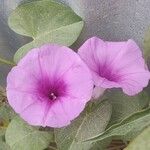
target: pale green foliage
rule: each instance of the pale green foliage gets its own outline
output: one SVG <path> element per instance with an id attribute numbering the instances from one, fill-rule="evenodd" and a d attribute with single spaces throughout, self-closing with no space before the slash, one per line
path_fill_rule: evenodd
<path id="1" fill-rule="evenodd" d="M 0 150 L 7 150 L 9 148 L 7 144 L 5 142 L 5 136 L 6 130 L 11 120 L 15 115 L 15 114 L 12 110 L 7 104 L 3 103 L 2 107 L 1 105 L 0 108 Z"/>
<path id="2" fill-rule="evenodd" d="M 10 146 L 11 150 L 42 150 L 46 148 L 47 148 L 51 141 L 53 141 L 53 133 L 49 131 L 50 132 L 43 131 L 39 131 L 38 128 L 33 127 L 29 125 L 19 118 L 18 117 L 13 120 L 12 121 L 9 125 L 6 131 L 6 136 L 5 134 L 6 142 L 9 146 Z"/>
<path id="3" fill-rule="evenodd" d="M 96 144 L 91 142 L 85 143 L 81 141 L 84 141 L 86 139 L 96 135 L 104 131 L 108 123 L 111 116 L 111 105 L 107 102 L 109 101 L 103 101 L 101 104 L 98 100 L 94 103 L 89 105 L 87 109 L 74 121 L 73 121 L 71 125 L 65 128 L 55 130 L 55 139 L 59 150 L 92 150 L 93 145 L 94 146 L 96 146 Z M 106 145 L 107 144 L 105 140 L 105 144 L 104 142 L 100 144 Z"/>
<path id="4" fill-rule="evenodd" d="M 44 44 L 49 43 L 54 43 L 69 46 L 73 44 L 77 39 L 83 27 L 83 22 L 81 18 L 72 11 L 72 9 L 60 3 L 55 2 L 51 0 L 43 0 L 41 1 L 36 1 L 23 4 L 17 7 L 12 13 L 9 18 L 8 22 L 11 29 L 18 33 L 22 35 L 28 36 L 33 38 L 33 41 L 27 44 L 22 47 L 16 52 L 14 60 L 17 62 L 30 50 L 33 48 L 38 47 Z"/>
<path id="5" fill-rule="evenodd" d="M 10 150 L 10 148 L 5 142 L 5 129 L 0 128 L 0 150 Z"/>
<path id="6" fill-rule="evenodd" d="M 121 90 L 111 90 L 106 93 L 106 96 L 111 104 L 112 104 L 112 115 L 111 119 L 109 123 L 109 126 L 113 125 L 114 123 L 118 123 L 124 119 L 132 114 L 141 110 L 144 108 L 148 107 L 149 101 L 150 101 L 149 97 L 146 92 L 143 92 L 135 96 L 128 96 L 124 94 Z"/>
<path id="7" fill-rule="evenodd" d="M 150 150 L 150 127 L 147 128 L 139 135 L 129 144 L 127 148 L 124 149 L 127 150 Z"/>
<path id="8" fill-rule="evenodd" d="M 149 126 L 150 124 L 150 108 L 147 109 L 142 111 L 134 114 L 129 117 L 125 119 L 121 122 L 112 126 L 105 131 L 104 133 L 97 135 L 97 136 L 90 139 L 87 141 L 100 141 L 111 138 L 112 137 L 116 139 L 120 139 L 129 141 L 138 135 L 144 128 Z"/>
<path id="9" fill-rule="evenodd" d="M 5 142 L 1 141 L 0 142 L 0 150 L 12 150 L 10 148 Z"/>
<path id="10" fill-rule="evenodd" d="M 14 112 L 6 102 L 7 100 L 7 98 L 6 98 L 4 90 L 1 88 L 0 91 L 0 141 L 2 142 L 6 141 L 4 140 L 5 132 L 10 122 L 16 114 Z M 6 144 L 1 144 L 4 145 Z M 0 147 L 1 149 L 1 145 Z"/>
<path id="11" fill-rule="evenodd" d="M 11 109 L 13 108 L 9 108 L 11 107 L 7 105 L 9 104 L 3 103 L 2 107 L 1 105 L 0 108 L 0 120 L 4 122 L 5 123 L 3 124 L 8 123 L 12 120 L 10 119 L 14 119 L 12 118 L 16 115 L 15 112 Z"/>
<path id="12" fill-rule="evenodd" d="M 0 141 L 3 142 L 5 141 L 5 137 L 3 136 L 5 136 L 5 132 L 6 130 L 5 129 L 0 127 Z"/>

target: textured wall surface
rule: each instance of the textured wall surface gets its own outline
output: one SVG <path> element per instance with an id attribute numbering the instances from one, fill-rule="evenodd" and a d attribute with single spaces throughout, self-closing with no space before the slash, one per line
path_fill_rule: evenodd
<path id="1" fill-rule="evenodd" d="M 150 24 L 150 0 L 63 0 L 67 3 L 84 19 L 86 23 L 85 28 L 82 35 L 80 39 L 84 40 L 88 37 L 96 35 L 106 40 L 127 40 L 128 38 L 132 38 L 134 39 L 141 45 L 143 38 L 144 33 L 147 28 Z"/>
<path id="2" fill-rule="evenodd" d="M 150 24 L 150 0 L 57 0 L 67 4 L 79 15 L 83 18 L 85 22 L 85 26 L 83 31 L 79 39 L 76 43 L 76 47 L 79 47 L 80 44 L 88 38 L 92 36 L 98 36 L 106 40 L 115 40 L 113 41 L 126 40 L 132 38 L 139 43 L 142 48 L 142 43 L 145 30 L 147 29 Z M 21 0 L 0 0 L 0 54 L 7 58 L 11 59 L 13 54 L 21 45 L 25 44 L 29 40 L 25 37 L 19 36 L 9 29 L 7 25 L 7 20 L 8 16 L 12 10 L 16 7 Z M 9 68 L 0 66 L 0 83 L 3 84 L 5 83 L 5 77 L 9 69 Z"/>

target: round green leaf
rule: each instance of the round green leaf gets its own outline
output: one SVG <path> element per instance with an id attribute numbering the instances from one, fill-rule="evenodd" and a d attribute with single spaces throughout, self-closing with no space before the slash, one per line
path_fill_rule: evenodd
<path id="1" fill-rule="evenodd" d="M 112 124 L 118 123 L 127 117 L 137 112 L 142 110 L 142 109 L 147 107 L 149 105 L 149 101 L 150 101 L 149 97 L 145 91 L 144 93 L 144 91 L 139 94 L 135 96 L 131 96 L 125 95 L 121 90 L 117 90 L 116 89 L 106 92 L 106 96 L 111 104 L 112 104 L 112 115 L 111 119 L 109 123 L 109 126 L 114 125 Z"/>
<path id="2" fill-rule="evenodd" d="M 4 103 L 1 107 L 0 105 L 0 121 L 2 121 L 5 125 L 5 123 L 8 124 L 16 115 L 14 111 L 12 109 L 8 104 Z"/>
<path id="3" fill-rule="evenodd" d="M 55 43 L 68 46 L 72 45 L 77 39 L 83 27 L 83 22 L 81 18 L 77 15 L 74 13 L 72 9 L 60 3 L 55 2 L 51 0 L 45 0 L 39 1 L 41 0 L 37 1 L 36 1 L 23 4 L 17 7 L 12 13 L 9 18 L 8 22 L 11 29 L 18 33 L 22 35 L 28 36 L 33 38 L 33 41 L 27 44 L 21 48 L 17 51 L 14 58 L 15 62 L 17 62 L 29 51 L 33 48 L 38 47 L 44 44 L 49 43 Z"/>
<path id="4" fill-rule="evenodd" d="M 0 150 L 11 150 L 9 146 L 4 142 L 0 141 Z"/>
<path id="5" fill-rule="evenodd" d="M 101 134 L 97 135 L 97 136 L 90 139 L 87 141 L 102 141 L 108 139 L 110 139 L 112 137 L 116 139 L 120 139 L 129 141 L 131 140 L 139 134 L 142 130 L 150 125 L 150 108 L 147 109 L 142 111 L 134 114 L 120 122 L 120 123 L 114 125 L 109 128 L 104 132 Z"/>
<path id="6" fill-rule="evenodd" d="M 9 125 L 6 131 L 6 136 L 5 134 L 6 142 L 9 146 L 10 146 L 11 150 L 42 150 L 48 147 L 51 141 L 53 141 L 53 134 L 52 132 L 40 131 L 36 128 L 33 127 L 29 125 L 19 118 L 18 117 L 13 120 L 12 121 Z"/>
<path id="7" fill-rule="evenodd" d="M 139 135 L 129 144 L 127 148 L 124 149 L 127 150 L 150 150 L 150 127 L 147 128 Z"/>

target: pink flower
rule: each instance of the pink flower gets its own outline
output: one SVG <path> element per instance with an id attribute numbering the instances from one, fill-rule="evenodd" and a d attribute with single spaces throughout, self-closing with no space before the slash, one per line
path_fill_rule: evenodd
<path id="1" fill-rule="evenodd" d="M 125 93 L 129 95 L 134 95 L 138 93 L 143 90 L 143 88 L 147 86 L 150 78 L 150 72 L 146 69 L 144 60 L 142 56 L 142 52 L 133 40 L 129 40 L 126 42 L 105 42 L 98 38 L 94 37 L 85 42 L 81 47 L 78 52 L 80 56 L 88 66 L 90 69 L 92 73 L 95 86 L 107 89 L 108 88 L 122 88 L 124 92 Z"/>
<path id="2" fill-rule="evenodd" d="M 19 62 L 17 66 L 12 69 L 8 76 L 7 81 L 7 94 L 9 103 L 17 113 L 19 113 L 22 118 L 32 125 L 46 126 L 53 127 L 62 127 L 70 124 L 70 121 L 77 117 L 84 108 L 86 104 L 90 99 L 92 94 L 93 86 L 92 76 L 88 68 L 84 62 L 80 58 L 77 54 L 68 48 L 63 46 L 51 45 L 46 45 L 32 50 Z"/>

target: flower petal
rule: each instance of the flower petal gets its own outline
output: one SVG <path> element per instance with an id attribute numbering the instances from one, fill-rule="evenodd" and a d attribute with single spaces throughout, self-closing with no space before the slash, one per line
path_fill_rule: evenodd
<path id="1" fill-rule="evenodd" d="M 143 88 L 147 86 L 150 78 L 150 74 L 148 70 L 145 68 L 145 64 L 144 60 L 142 56 L 142 52 L 133 40 L 129 40 L 126 42 L 105 42 L 98 38 L 94 37 L 85 42 L 81 47 L 78 52 L 80 56 L 88 66 L 90 69 L 92 73 L 95 86 L 98 86 L 104 88 L 114 88 L 121 87 L 126 94 L 130 95 L 134 95 L 140 92 Z"/>
<path id="2" fill-rule="evenodd" d="M 35 66 L 31 64 L 30 67 L 27 67 L 23 68 L 22 66 L 18 66 L 13 68 L 12 69 L 7 78 L 7 91 L 10 90 L 14 90 L 28 93 L 32 93 L 32 92 L 36 93 L 37 86 L 38 82 L 38 79 L 41 78 L 40 73 L 38 71 L 34 72 L 32 68 L 33 66 L 33 68 L 37 68 L 36 64 Z"/>
<path id="3" fill-rule="evenodd" d="M 68 48 L 63 46 L 47 44 L 39 48 L 36 48 L 30 51 L 18 64 L 18 65 L 11 70 L 7 78 L 7 94 L 9 103 L 16 112 L 25 120 L 32 125 L 36 125 L 54 127 L 62 127 L 68 125 L 74 119 L 79 115 L 84 108 L 86 104 L 90 99 L 92 95 L 93 86 L 93 82 L 91 73 L 87 66 L 75 52 Z"/>
<path id="4" fill-rule="evenodd" d="M 67 82 L 68 86 L 68 95 L 70 95 L 70 97 L 82 99 L 80 100 L 84 100 L 84 102 L 86 102 L 90 100 L 92 94 L 93 88 L 93 83 L 91 74 L 88 68 L 87 67 L 86 65 L 81 62 L 78 64 L 73 66 L 64 76 L 64 80 Z"/>
<path id="5" fill-rule="evenodd" d="M 54 104 L 51 108 L 50 108 L 45 121 L 45 125 L 53 127 L 61 127 L 69 125 L 73 119 L 77 117 L 82 112 L 85 107 L 86 102 L 84 102 L 80 99 L 75 99 L 67 97 L 63 99 L 61 99 L 55 103 Z"/>

